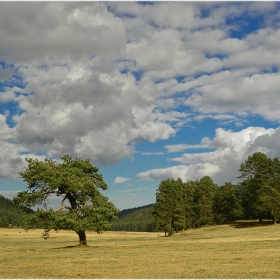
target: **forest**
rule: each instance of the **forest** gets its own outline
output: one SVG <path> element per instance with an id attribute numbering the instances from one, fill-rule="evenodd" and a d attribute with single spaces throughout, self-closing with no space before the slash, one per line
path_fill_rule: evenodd
<path id="1" fill-rule="evenodd" d="M 215 185 L 210 176 L 204 176 L 200 180 L 183 182 L 180 178 L 176 179 L 167 179 L 161 181 L 156 192 L 156 204 L 123 211 L 119 214 L 119 219 L 113 223 L 113 230 L 134 231 L 163 231 L 169 235 L 190 228 L 195 228 L 207 225 L 220 224 L 226 223 L 241 219 L 251 220 L 252 219 L 258 219 L 260 223 L 265 219 L 271 219 L 271 223 L 275 224 L 280 217 L 280 162 L 278 158 L 271 159 L 261 152 L 256 152 L 241 163 L 238 176 L 239 184 L 233 184 L 230 182 L 226 182 L 221 186 Z"/>
<path id="2" fill-rule="evenodd" d="M 240 219 L 259 219 L 259 223 L 266 219 L 271 219 L 271 222 L 275 224 L 280 217 L 280 162 L 278 158 L 271 159 L 261 152 L 256 152 L 241 163 L 238 178 L 241 181 L 236 185 L 226 181 L 222 186 L 217 186 L 209 176 L 204 176 L 200 180 L 183 182 L 180 178 L 176 179 L 168 179 L 161 181 L 156 193 L 156 202 L 153 208 L 153 223 L 157 230 L 163 230 L 166 234 L 171 235 L 176 232 L 186 229 L 215 224 L 220 224 Z"/>
<path id="3" fill-rule="evenodd" d="M 24 222 L 24 217 L 28 211 L 29 210 L 21 209 L 20 208 L 15 206 L 13 202 L 9 199 L 4 197 L 5 196 L 0 195 L 0 227 L 19 227 L 23 226 Z"/>
<path id="4" fill-rule="evenodd" d="M 173 179 L 169 178 L 161 181 L 155 194 L 156 198 L 155 204 L 148 205 L 120 211 L 118 219 L 112 222 L 112 231 L 131 231 L 148 232 L 163 231 L 168 235 L 190 228 L 195 228 L 207 225 L 219 224 L 226 223 L 241 219 L 258 219 L 260 223 L 265 219 L 270 219 L 272 223 L 276 224 L 280 217 L 280 162 L 278 158 L 271 159 L 261 152 L 256 152 L 241 163 L 239 171 L 238 184 L 234 184 L 227 182 L 220 186 L 216 185 L 209 176 L 205 176 L 198 180 L 183 182 L 181 178 Z M 0 227 L 23 226 L 23 221 L 27 210 L 16 207 L 12 201 L 0 195 Z"/>

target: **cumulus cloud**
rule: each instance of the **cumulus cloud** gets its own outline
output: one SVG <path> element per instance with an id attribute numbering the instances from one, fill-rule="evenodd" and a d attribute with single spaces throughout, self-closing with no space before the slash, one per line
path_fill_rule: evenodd
<path id="1" fill-rule="evenodd" d="M 11 77 L 14 73 L 14 69 L 10 68 L 12 67 L 4 68 L 1 64 L 0 66 L 0 81 L 3 81 Z"/>
<path id="2" fill-rule="evenodd" d="M 115 178 L 114 183 L 116 184 L 120 184 L 126 182 L 130 180 L 130 178 L 123 177 L 119 177 L 119 176 Z"/>
<path id="3" fill-rule="evenodd" d="M 176 178 L 181 177 L 184 181 L 191 180 L 195 180 L 199 179 L 203 176 L 211 176 L 215 182 L 219 184 L 229 181 L 236 183 L 240 164 L 250 155 L 257 151 L 263 152 L 270 156 L 275 157 L 280 155 L 279 146 L 280 128 L 276 129 L 267 129 L 260 127 L 249 127 L 238 132 L 227 131 L 221 128 L 216 129 L 216 134 L 214 138 L 202 141 L 201 146 L 215 148 L 215 151 L 199 153 L 184 153 L 181 157 L 173 158 L 172 161 L 182 163 L 179 165 L 161 169 L 155 169 L 141 172 L 137 175 L 142 179 L 155 180 L 162 180 L 168 178 Z M 176 145 L 168 147 L 169 151 L 182 151 L 182 150 L 190 147 L 192 145 Z"/>
<path id="4" fill-rule="evenodd" d="M 0 174 L 1 178 L 15 178 L 15 174 L 24 166 L 24 153 L 35 157 L 39 152 L 55 158 L 66 153 L 73 156 L 90 158 L 94 163 L 105 165 L 117 163 L 125 157 L 132 157 L 136 145 L 142 141 L 154 142 L 168 139 L 176 134 L 183 126 L 210 118 L 224 124 L 244 125 L 249 115 L 258 115 L 269 120 L 279 122 L 279 75 L 280 51 L 279 30 L 275 22 L 279 16 L 275 11 L 278 4 L 234 3 L 205 3 L 177 2 L 146 4 L 134 2 L 76 2 L 35 2 L 29 3 L 1 2 L 0 9 L 1 39 L 0 44 L 0 103 L 10 109 L 8 115 L 3 111 L 0 116 L 1 157 L 6 159 L 2 162 Z M 206 164 L 203 160 L 207 155 L 191 159 L 187 154 L 173 160 L 183 163 L 189 160 L 198 162 L 185 172 L 185 178 L 204 170 L 217 174 L 224 168 L 219 165 L 222 159 L 231 155 L 231 150 L 216 148 L 223 143 L 219 134 L 227 133 L 216 131 L 216 139 L 193 146 L 167 146 L 168 152 L 179 151 L 191 148 L 205 148 L 214 146 L 216 150 L 213 155 L 217 162 Z M 233 38 L 230 33 L 241 26 L 234 19 L 248 13 L 253 18 L 261 12 L 267 18 L 258 29 L 239 38 Z M 253 143 L 272 143 L 269 137 L 262 131 L 264 137 Z M 227 143 L 234 152 L 233 144 Z"/>
<path id="5" fill-rule="evenodd" d="M 16 89 L 10 87 L 10 98 L 2 96 L 2 101 L 16 100 L 24 113 L 14 118 L 16 125 L 14 131 L 16 140 L 26 146 L 34 153 L 39 150 L 46 150 L 52 156 L 58 156 L 65 153 L 69 153 L 76 156 L 89 157 L 94 161 L 105 165 L 115 163 L 123 158 L 132 154 L 134 144 L 140 141 L 149 141 L 154 142 L 160 139 L 166 139 L 176 132 L 167 121 L 178 121 L 185 115 L 178 113 L 161 114 L 152 111 L 155 107 L 153 95 L 155 91 L 153 84 L 146 81 L 140 81 L 137 85 L 133 75 L 125 76 L 117 72 L 105 73 L 99 70 L 96 60 L 87 62 L 73 63 L 66 65 L 53 65 L 46 68 L 36 63 L 19 68 L 19 72 L 24 77 L 27 91 L 36 91 L 31 95 L 21 95 L 21 99 L 15 93 Z"/>
<path id="6" fill-rule="evenodd" d="M 72 59 L 78 59 L 86 56 L 104 54 L 110 58 L 118 53 L 123 46 L 125 38 L 124 26 L 121 20 L 108 12 L 105 3 L 93 3 L 89 5 L 85 3 L 70 3 L 47 2 L 43 3 L 1 3 L 0 16 L 1 33 L 2 39 L 0 45 L 2 52 L 0 55 L 1 60 L 12 62 L 27 61 L 35 59 L 39 60 L 43 57 L 65 59 L 69 57 Z M 110 42 L 114 42 L 113 46 Z"/>

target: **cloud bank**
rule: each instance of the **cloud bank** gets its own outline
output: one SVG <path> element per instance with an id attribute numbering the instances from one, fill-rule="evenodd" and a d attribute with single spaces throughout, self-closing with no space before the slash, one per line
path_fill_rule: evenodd
<path id="1" fill-rule="evenodd" d="M 42 158 L 42 154 L 54 158 L 67 153 L 73 156 L 90 158 L 94 164 L 107 165 L 115 164 L 127 157 L 132 157 L 137 143 L 165 140 L 175 136 L 182 127 L 209 119 L 222 123 L 243 127 L 250 115 L 278 123 L 280 119 L 279 77 L 280 53 L 279 4 L 275 2 L 257 3 L 206 3 L 177 2 L 145 4 L 136 2 L 60 2 L 1 2 L 0 7 L 1 40 L 0 45 L 0 140 L 1 148 L 0 178 L 18 178 L 17 173 L 25 166 L 24 158 L 29 156 Z M 216 130 L 216 137 L 198 144 L 200 148 L 215 148 L 215 152 L 186 154 L 171 160 L 182 165 L 159 170 L 150 170 L 139 174 L 140 178 L 159 179 L 168 176 L 191 178 L 206 174 L 230 180 L 236 175 L 227 173 L 230 165 L 234 170 L 244 156 L 260 147 L 269 153 L 277 152 L 277 145 L 274 141 L 278 136 L 278 130 L 271 130 L 259 127 L 250 127 L 237 132 L 231 132 L 221 128 Z M 169 152 L 188 149 L 187 143 L 180 146 L 167 147 Z M 245 30 L 243 26 L 250 25 L 250 20 L 258 22 L 258 28 Z"/>

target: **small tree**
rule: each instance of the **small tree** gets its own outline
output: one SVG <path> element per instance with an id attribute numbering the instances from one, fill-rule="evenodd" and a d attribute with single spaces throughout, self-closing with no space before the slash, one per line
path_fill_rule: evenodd
<path id="1" fill-rule="evenodd" d="M 102 175 L 98 173 L 99 169 L 91 164 L 89 160 L 76 159 L 74 160 L 68 155 L 61 157 L 62 163 L 57 163 L 53 160 L 49 159 L 45 159 L 45 161 L 39 161 L 36 159 L 26 159 L 28 166 L 24 171 L 19 173 L 27 184 L 27 191 L 20 192 L 14 199 L 15 204 L 26 207 L 33 207 L 37 205 L 42 205 L 44 209 L 40 208 L 33 214 L 27 215 L 25 221 L 25 229 L 35 228 L 39 225 L 47 230 L 52 229 L 57 230 L 59 229 L 75 231 L 79 237 L 79 246 L 87 246 L 85 230 L 89 230 L 99 232 L 111 229 L 111 222 L 117 218 L 118 211 L 112 203 L 108 201 L 108 198 L 102 195 L 98 189 L 107 190 L 107 185 L 103 179 Z M 47 204 L 47 200 L 52 194 L 62 198 L 60 208 L 56 210 L 48 209 Z"/>

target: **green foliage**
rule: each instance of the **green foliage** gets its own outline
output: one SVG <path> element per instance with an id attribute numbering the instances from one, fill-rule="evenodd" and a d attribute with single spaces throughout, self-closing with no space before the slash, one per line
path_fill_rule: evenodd
<path id="1" fill-rule="evenodd" d="M 5 196 L 0 195 L 0 227 L 18 227 L 23 226 L 23 221 L 26 214 L 27 210 L 16 207 L 13 202 L 9 199 L 4 197 Z"/>
<path id="2" fill-rule="evenodd" d="M 221 223 L 233 221 L 237 219 L 241 219 L 243 216 L 243 212 L 241 204 L 241 194 L 239 188 L 235 185 L 227 181 L 224 185 L 217 189 L 214 201 L 214 210 L 215 222 L 217 223 Z"/>
<path id="3" fill-rule="evenodd" d="M 174 234 L 175 233 L 174 228 L 170 227 L 168 230 L 168 236 L 170 236 Z"/>
<path id="4" fill-rule="evenodd" d="M 19 173 L 27 184 L 27 191 L 20 192 L 14 200 L 15 204 L 25 207 L 34 207 L 40 204 L 44 209 L 39 209 L 33 214 L 28 215 L 25 221 L 25 229 L 35 228 L 39 226 L 45 228 L 59 230 L 57 229 L 73 230 L 80 236 L 87 230 L 99 232 L 107 230 L 111 228 L 111 223 L 117 216 L 118 211 L 112 203 L 108 201 L 108 198 L 102 195 L 100 190 L 106 190 L 107 186 L 103 179 L 103 177 L 98 171 L 99 169 L 91 164 L 89 160 L 73 159 L 68 155 L 61 157 L 62 163 L 57 163 L 53 160 L 49 159 L 45 159 L 45 161 L 39 161 L 36 159 L 26 159 L 28 166 L 25 171 Z M 61 206 L 58 210 L 48 209 L 47 204 L 47 198 L 54 194 L 61 198 Z"/>
<path id="5" fill-rule="evenodd" d="M 193 227 L 199 227 L 203 225 L 208 225 L 220 223 L 231 222 L 238 219 L 264 217 L 271 216 L 276 224 L 276 219 L 280 217 L 280 163 L 278 158 L 272 159 L 261 153 L 255 153 L 246 160 L 240 167 L 241 174 L 239 177 L 243 181 L 238 185 L 234 185 L 229 182 L 224 183 L 221 187 L 215 185 L 209 176 L 204 176 L 198 181 L 188 181 L 183 183 L 181 179 L 168 179 L 161 181 L 156 193 L 156 202 L 153 208 L 153 221 L 155 230 L 163 230 L 166 234 L 171 235 L 175 232 Z M 131 216 L 126 225 L 122 224 L 122 230 L 137 229 L 136 224 L 133 220 L 137 220 L 137 216 Z M 144 228 L 147 232 L 147 227 Z"/>
<path id="6" fill-rule="evenodd" d="M 195 190 L 197 189 L 198 185 L 198 181 L 192 181 L 190 180 L 185 183 L 184 184 L 184 189 L 183 196 L 185 208 L 185 219 L 186 229 L 188 228 L 195 227 L 196 222 L 195 221 L 195 205 L 194 200 Z"/>
<path id="7" fill-rule="evenodd" d="M 258 204 L 257 209 L 261 212 L 267 212 L 271 214 L 273 218 L 274 223 L 276 223 L 276 219 L 280 217 L 280 193 L 277 189 L 270 185 L 263 185 L 258 191 Z"/>
<path id="8" fill-rule="evenodd" d="M 270 159 L 264 153 L 257 152 L 247 158 L 245 162 L 240 165 L 240 170 L 241 175 L 238 177 L 242 180 L 240 184 L 242 192 L 242 200 L 246 218 L 250 218 L 259 217 L 260 221 L 268 213 L 272 216 L 275 223 L 276 223 L 276 218 L 280 218 L 280 205 L 279 201 L 280 197 L 280 163 L 278 158 Z"/>
<path id="9" fill-rule="evenodd" d="M 112 230 L 115 231 L 124 231 L 145 232 L 150 232 L 155 231 L 155 228 L 152 222 L 152 217 L 153 205 L 155 204 L 151 204 L 145 206 L 122 210 L 119 214 L 117 220 L 113 221 L 112 226 Z"/>
<path id="10" fill-rule="evenodd" d="M 155 227 L 158 229 L 163 230 L 167 233 L 171 227 L 176 232 L 177 232 L 185 228 L 185 215 L 184 194 L 184 190 L 182 181 L 179 177 L 177 180 L 171 179 L 162 180 L 157 190 L 156 197 L 156 202 L 154 208 L 153 214 Z"/>
<path id="11" fill-rule="evenodd" d="M 14 209 L 15 207 L 12 201 L 9 199 L 1 195 L 0 196 L 0 209 Z"/>
<path id="12" fill-rule="evenodd" d="M 217 190 L 217 186 L 213 183 L 212 179 L 208 176 L 205 176 L 200 179 L 194 192 L 194 206 L 195 218 L 196 226 L 204 225 L 209 224 L 213 224 L 214 220 L 213 210 L 213 206 L 215 194 Z"/>

